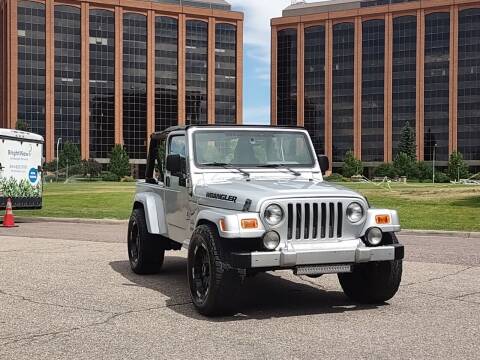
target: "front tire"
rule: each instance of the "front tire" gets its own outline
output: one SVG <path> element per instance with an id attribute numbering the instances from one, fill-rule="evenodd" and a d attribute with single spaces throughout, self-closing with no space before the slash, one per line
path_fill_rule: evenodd
<path id="1" fill-rule="evenodd" d="M 365 304 L 381 304 L 391 299 L 397 292 L 401 283 L 403 260 L 395 260 L 391 261 L 373 262 L 357 265 L 352 273 L 337 274 L 342 288 L 347 296 L 354 301 Z M 387 243 L 398 243 L 397 237 L 393 234 L 384 234 L 390 236 Z"/>
<path id="2" fill-rule="evenodd" d="M 228 315 L 234 313 L 237 304 L 236 299 L 241 283 L 241 277 L 238 272 L 228 266 L 226 260 L 227 255 L 222 245 L 221 240 L 215 227 L 208 225 L 199 225 L 192 235 L 188 253 L 188 279 L 191 298 L 194 305 L 200 314 L 208 316 Z"/>
<path id="3" fill-rule="evenodd" d="M 128 232 L 128 252 L 131 269 L 137 274 L 141 274 L 141 275 L 158 273 L 161 269 L 163 264 L 165 251 L 162 247 L 160 241 L 149 233 L 147 227 L 143 208 L 138 208 L 133 210 L 132 214 L 129 221 Z"/>

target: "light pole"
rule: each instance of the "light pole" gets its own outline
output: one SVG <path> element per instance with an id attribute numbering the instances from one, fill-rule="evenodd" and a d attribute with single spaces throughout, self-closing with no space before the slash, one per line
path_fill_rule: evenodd
<path id="1" fill-rule="evenodd" d="M 60 143 L 62 140 L 62 138 L 58 138 L 56 148 L 56 173 L 57 183 L 58 181 L 59 163 L 59 147 Z"/>
<path id="2" fill-rule="evenodd" d="M 435 165 L 436 155 L 437 143 L 434 144 L 433 153 L 433 164 L 432 169 L 433 167 L 433 184 L 435 184 Z"/>

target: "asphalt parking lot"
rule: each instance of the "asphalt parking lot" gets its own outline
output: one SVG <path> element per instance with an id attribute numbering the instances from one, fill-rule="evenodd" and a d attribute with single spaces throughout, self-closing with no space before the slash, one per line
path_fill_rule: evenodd
<path id="1" fill-rule="evenodd" d="M 130 272 L 124 241 L 125 225 L 26 223 L 15 229 L 0 229 L 0 359 L 63 358 L 86 359 L 98 358 L 199 359 L 211 358 L 242 359 L 270 358 L 287 359 L 352 358 L 478 358 L 480 349 L 480 239 L 467 239 L 447 237 L 400 237 L 407 246 L 402 287 L 396 297 L 383 306 L 360 306 L 345 298 L 334 275 L 314 279 L 293 276 L 290 272 L 267 273 L 249 280 L 244 286 L 242 311 L 235 316 L 215 319 L 204 318 L 194 311 L 187 293 L 185 252 L 169 253 L 163 274 L 141 277 Z"/>

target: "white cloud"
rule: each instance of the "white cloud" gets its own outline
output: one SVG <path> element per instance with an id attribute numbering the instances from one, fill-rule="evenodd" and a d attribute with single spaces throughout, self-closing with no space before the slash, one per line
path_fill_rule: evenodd
<path id="1" fill-rule="evenodd" d="M 268 64 L 270 63 L 270 45 L 271 35 L 270 22 L 271 18 L 281 16 L 282 10 L 291 4 L 291 0 L 228 0 L 232 5 L 234 10 L 243 11 L 245 15 L 244 32 L 244 42 L 249 51 L 246 56 L 252 57 Z"/>

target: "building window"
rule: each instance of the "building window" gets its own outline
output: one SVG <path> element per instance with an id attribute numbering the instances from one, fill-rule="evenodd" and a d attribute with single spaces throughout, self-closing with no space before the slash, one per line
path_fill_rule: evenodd
<path id="1" fill-rule="evenodd" d="M 54 29 L 55 49 L 55 90 L 54 94 L 55 108 L 54 114 L 55 124 L 54 128 L 55 136 L 55 142 L 61 137 L 63 142 L 70 142 L 80 146 L 81 102 L 81 26 L 80 8 L 71 6 L 56 5 L 54 9 L 54 21 L 55 25 Z"/>
<path id="2" fill-rule="evenodd" d="M 221 23 L 216 25 L 215 64 L 215 120 L 217 124 L 236 124 L 236 32 L 236 26 L 229 24 Z"/>
<path id="3" fill-rule="evenodd" d="M 333 159 L 334 162 L 342 162 L 347 151 L 353 150 L 354 142 L 353 130 L 354 126 L 353 118 L 354 114 L 354 46 L 355 28 L 353 23 L 343 23 L 337 24 L 333 27 L 333 106 L 332 113 L 333 117 L 332 121 Z"/>
<path id="4" fill-rule="evenodd" d="M 178 124 L 178 23 L 177 19 L 161 16 L 155 18 L 155 131 L 161 131 L 167 128 Z"/>
<path id="5" fill-rule="evenodd" d="M 277 124 L 285 126 L 297 126 L 297 31 L 294 29 L 286 29 L 278 32 L 277 39 Z"/>
<path id="6" fill-rule="evenodd" d="M 304 126 L 309 132 L 317 154 L 325 154 L 325 135 L 324 137 L 325 129 L 325 26 L 314 26 L 305 29 L 305 41 L 304 85 L 305 101 Z"/>
<path id="7" fill-rule="evenodd" d="M 134 159 L 144 159 L 146 156 L 146 142 L 147 138 L 146 127 L 146 102 L 146 83 L 147 79 L 146 75 L 147 63 L 147 29 L 146 16 L 134 13 L 125 13 L 123 17 L 123 130 L 124 144 L 130 157 Z"/>
<path id="8" fill-rule="evenodd" d="M 45 83 L 46 85 L 45 72 L 46 65 L 45 58 L 45 5 L 37 2 L 23 1 L 19 1 L 18 4 L 18 112 L 18 120 L 23 120 L 28 124 L 30 131 L 45 136 Z"/>
<path id="9" fill-rule="evenodd" d="M 90 65 L 90 132 L 90 158 L 108 158 L 115 141 L 115 18 L 113 12 L 105 10 L 92 9 L 90 12 L 89 35 Z"/>
<path id="10" fill-rule="evenodd" d="M 383 20 L 370 20 L 362 23 L 362 160 L 369 162 L 384 162 L 384 78 L 385 68 L 384 64 L 385 36 L 385 25 Z"/>
<path id="11" fill-rule="evenodd" d="M 449 71 L 450 49 L 450 17 L 449 13 L 434 13 L 426 16 L 425 45 L 425 100 L 424 152 L 425 160 L 429 161 L 433 160 L 434 151 L 436 160 L 447 161 L 449 154 Z"/>
<path id="12" fill-rule="evenodd" d="M 394 19 L 393 24 L 393 79 L 392 110 L 393 114 L 392 125 L 393 154 L 397 156 L 399 143 L 402 130 L 407 123 L 415 132 L 416 126 L 416 70 L 417 22 L 415 16 L 403 16 Z"/>
<path id="13" fill-rule="evenodd" d="M 205 21 L 192 20 L 186 21 L 186 124 L 208 124 L 207 113 L 208 107 L 207 103 L 208 65 L 208 25 Z"/>
<path id="14" fill-rule="evenodd" d="M 459 39 L 458 62 L 458 149 L 463 155 L 466 160 L 480 160 L 480 9 L 468 9 L 459 12 Z"/>

